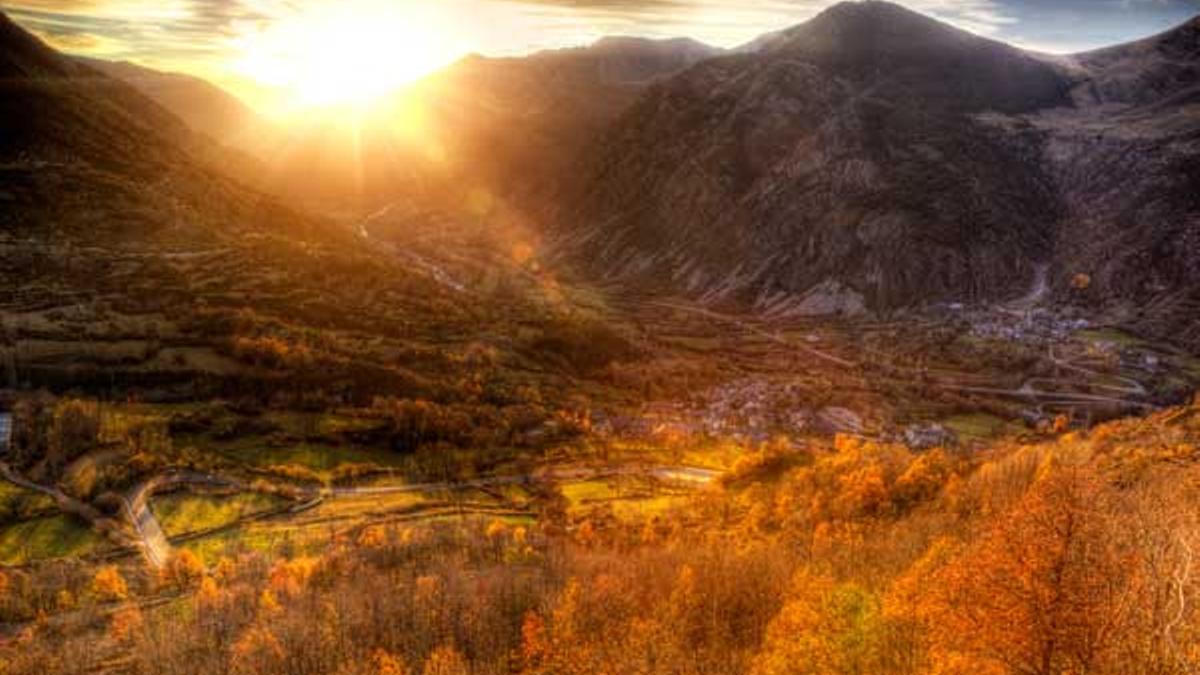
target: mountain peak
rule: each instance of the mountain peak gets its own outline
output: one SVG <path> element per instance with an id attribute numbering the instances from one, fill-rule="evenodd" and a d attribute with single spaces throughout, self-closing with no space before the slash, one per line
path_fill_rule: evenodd
<path id="1" fill-rule="evenodd" d="M 846 51 L 901 52 L 974 42 L 984 43 L 988 41 L 936 19 L 891 2 L 881 0 L 844 1 L 826 9 L 811 20 L 786 31 L 783 39 L 775 43 L 774 49 L 787 49 L 796 42 L 801 42 L 807 50 Z"/>
<path id="2" fill-rule="evenodd" d="M 922 96 L 928 103 L 967 109 L 985 109 L 1014 112 L 1052 106 L 1065 100 L 1068 85 L 1053 67 L 1010 45 L 984 38 L 902 6 L 879 0 L 835 4 L 809 21 L 789 29 L 764 47 L 761 54 L 768 59 L 775 55 L 808 62 L 841 77 Z"/>
<path id="3" fill-rule="evenodd" d="M 722 50 L 694 39 L 685 37 L 661 39 L 643 37 L 615 35 L 602 37 L 587 48 L 590 52 L 604 54 L 651 54 L 660 55 L 673 54 L 705 56 L 718 54 Z"/>
<path id="4" fill-rule="evenodd" d="M 17 24 L 4 12 L 0 11 L 0 76 L 7 78 L 30 76 L 67 76 L 74 72 L 73 64 L 54 51 L 38 38 Z"/>
<path id="5" fill-rule="evenodd" d="M 673 43 L 689 43 L 694 41 L 689 38 L 671 38 L 662 40 L 640 36 L 620 35 L 608 35 L 598 39 L 592 44 L 592 48 L 605 49 L 617 49 L 631 47 L 642 47 L 656 45 L 669 45 Z"/>
<path id="6" fill-rule="evenodd" d="M 886 0 L 844 0 L 828 7 L 820 13 L 817 17 L 825 16 L 830 18 L 837 17 L 859 20 L 865 19 L 872 20 L 897 16 L 905 16 L 926 18 L 925 16 L 900 4 Z"/>

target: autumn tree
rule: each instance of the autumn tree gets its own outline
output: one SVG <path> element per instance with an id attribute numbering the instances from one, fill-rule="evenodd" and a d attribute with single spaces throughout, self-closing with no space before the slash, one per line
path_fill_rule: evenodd
<path id="1" fill-rule="evenodd" d="M 270 672 L 278 672 L 286 656 L 283 646 L 271 630 L 265 625 L 255 623 L 248 627 L 233 645 L 230 660 L 230 672 L 238 674 L 257 675 Z"/>
<path id="2" fill-rule="evenodd" d="M 181 549 L 174 552 L 162 572 L 163 580 L 179 589 L 191 588 L 199 584 L 204 576 L 205 570 L 203 563 L 191 550 Z"/>
<path id="3" fill-rule="evenodd" d="M 125 580 L 116 566 L 109 565 L 101 568 L 94 575 L 90 588 L 93 595 L 98 599 L 105 602 L 113 602 L 125 600 L 128 595 L 128 588 Z"/>
<path id="4" fill-rule="evenodd" d="M 132 640 L 136 633 L 142 629 L 144 621 L 141 611 L 135 606 L 120 610 L 111 616 L 109 623 L 109 637 L 120 644 Z"/>
<path id="5" fill-rule="evenodd" d="M 936 648 L 945 659 L 971 664 L 970 671 L 985 672 L 996 669 L 1026 675 L 1050 675 L 1100 671 L 1111 664 L 1119 637 L 1129 628 L 1131 601 L 1145 585 L 1123 525 L 1119 497 L 1094 474 L 1079 467 L 1064 467 L 1042 478 L 1024 499 L 996 522 L 982 538 L 929 577 L 930 606 L 924 614 L 928 630 L 939 638 Z"/>
<path id="6" fill-rule="evenodd" d="M 58 476 L 67 463 L 95 448 L 99 442 L 101 422 L 98 403 L 72 399 L 63 401 L 57 404 L 53 411 L 46 457 L 46 468 L 53 476 Z"/>
<path id="7" fill-rule="evenodd" d="M 448 645 L 444 645 L 434 650 L 426 660 L 423 670 L 423 675 L 470 675 L 470 670 L 465 659 L 456 649 Z"/>
<path id="8" fill-rule="evenodd" d="M 835 582 L 832 578 L 802 569 L 794 578 L 787 602 L 768 628 L 762 651 L 753 663 L 751 675 L 814 675 L 879 672 L 878 655 L 884 634 L 880 603 L 875 596 L 863 588 L 854 584 Z"/>
<path id="9" fill-rule="evenodd" d="M 376 649 L 371 656 L 371 671 L 372 675 L 410 675 L 410 671 L 407 665 L 403 659 L 383 649 Z"/>

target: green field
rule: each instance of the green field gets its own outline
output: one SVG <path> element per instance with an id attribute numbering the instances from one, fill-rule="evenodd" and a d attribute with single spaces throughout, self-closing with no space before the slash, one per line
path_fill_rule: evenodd
<path id="1" fill-rule="evenodd" d="M 53 499 L 41 493 L 33 492 L 4 481 L 0 481 L 0 523 L 11 522 L 35 514 L 46 512 L 53 512 L 56 508 Z"/>
<path id="2" fill-rule="evenodd" d="M 0 528 L 0 564 L 15 565 L 41 560 L 87 555 L 103 548 L 106 542 L 82 521 L 67 515 L 56 515 L 31 519 Z"/>
<path id="3" fill-rule="evenodd" d="M 687 497 L 687 493 L 679 493 L 672 491 L 652 491 L 642 484 L 631 482 L 621 486 L 620 481 L 589 480 L 565 484 L 561 489 L 563 495 L 569 501 L 572 511 L 585 512 L 589 509 L 600 506 L 611 507 L 613 515 L 621 519 L 638 518 L 666 511 L 678 504 Z"/>
<path id="4" fill-rule="evenodd" d="M 153 498 L 151 507 L 166 536 L 174 536 L 211 529 L 230 524 L 246 516 L 278 508 L 284 503 L 282 499 L 257 493 L 247 493 L 229 496 L 215 496 L 174 493 Z"/>
<path id="5" fill-rule="evenodd" d="M 382 468 L 399 468 L 405 466 L 406 458 L 392 451 L 355 446 L 337 446 L 318 443 L 300 442 L 279 446 L 269 445 L 259 438 L 250 438 L 231 443 L 213 442 L 213 448 L 231 461 L 262 469 L 270 469 L 274 467 L 297 467 L 313 479 L 326 484 L 332 482 L 338 469 L 354 465 L 369 465 Z"/>
<path id="6" fill-rule="evenodd" d="M 1081 331 L 1075 334 L 1076 337 L 1082 339 L 1094 342 L 1110 342 L 1122 347 L 1138 347 L 1146 344 L 1145 341 L 1114 328 L 1104 328 L 1102 329 L 1094 329 Z"/>
<path id="7" fill-rule="evenodd" d="M 984 440 L 998 437 L 1010 433 L 1019 433 L 1025 429 L 1021 425 L 1007 421 L 999 417 L 984 413 L 974 413 L 957 415 L 946 418 L 940 421 L 946 428 L 952 431 L 964 440 Z"/>

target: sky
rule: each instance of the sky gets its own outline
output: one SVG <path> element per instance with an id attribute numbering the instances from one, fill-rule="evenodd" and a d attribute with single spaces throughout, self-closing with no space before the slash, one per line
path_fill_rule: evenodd
<path id="1" fill-rule="evenodd" d="M 193 74 L 210 79 L 260 107 L 281 91 L 299 89 L 297 82 L 306 82 L 313 97 L 347 89 L 334 80 L 351 70 L 389 85 L 414 78 L 471 52 L 493 55 L 521 54 L 541 49 L 587 44 L 605 35 L 685 36 L 728 48 L 811 18 L 834 0 L 88 0 L 0 0 L 1 9 L 61 50 Z M 1200 0 L 902 0 L 902 4 L 983 35 L 1042 51 L 1064 53 L 1115 44 L 1159 32 L 1200 14 Z M 381 64 L 402 64 L 380 77 Z"/>

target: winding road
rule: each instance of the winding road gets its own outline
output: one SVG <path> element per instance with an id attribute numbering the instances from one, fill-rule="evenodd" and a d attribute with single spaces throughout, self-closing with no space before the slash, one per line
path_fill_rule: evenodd
<path id="1" fill-rule="evenodd" d="M 695 487 L 706 485 L 720 476 L 720 472 L 697 467 L 677 466 L 596 468 L 558 470 L 516 475 L 487 477 L 468 481 L 427 483 L 387 486 L 336 487 L 313 490 L 306 501 L 292 511 L 299 511 L 316 506 L 323 500 L 377 495 L 430 493 L 468 490 L 543 482 L 568 482 L 620 476 L 648 476 L 664 482 Z M 180 472 L 159 475 L 138 485 L 122 498 L 124 515 L 138 538 L 138 547 L 152 567 L 163 568 L 171 558 L 172 546 L 148 504 L 150 499 L 156 492 L 182 485 L 191 485 L 227 489 L 246 489 L 239 482 L 207 474 Z"/>
<path id="2" fill-rule="evenodd" d="M 121 498 L 124 515 L 138 538 L 138 545 L 152 567 L 161 568 L 169 561 L 171 554 L 171 545 L 149 506 L 149 499 L 157 492 L 180 485 L 198 485 L 220 488 L 241 488 L 238 482 L 207 474 L 184 472 L 158 475 L 136 486 L 126 495 Z"/>

